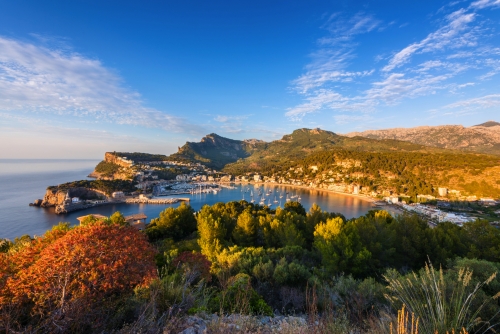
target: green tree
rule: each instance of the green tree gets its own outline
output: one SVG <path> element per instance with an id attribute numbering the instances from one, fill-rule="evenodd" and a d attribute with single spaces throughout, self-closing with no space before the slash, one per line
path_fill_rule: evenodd
<path id="1" fill-rule="evenodd" d="M 205 204 L 197 215 L 197 224 L 199 237 L 198 242 L 202 252 L 210 261 L 215 262 L 217 254 L 221 252 L 225 244 L 225 238 L 227 231 L 224 222 L 224 217 L 218 211 Z"/>
<path id="2" fill-rule="evenodd" d="M 128 223 L 125 221 L 125 217 L 124 217 L 121 212 L 117 211 L 114 213 L 109 218 L 110 222 L 114 224 L 122 225 L 126 225 Z"/>
<path id="3" fill-rule="evenodd" d="M 146 230 L 146 233 L 151 240 L 154 240 L 162 238 L 172 238 L 177 241 L 178 241 L 186 237 L 195 231 L 197 227 L 197 222 L 194 215 L 194 211 L 190 205 L 186 205 L 183 201 L 179 207 L 175 208 L 168 208 L 161 212 L 158 218 L 153 219 Z"/>
<path id="4" fill-rule="evenodd" d="M 234 242 L 238 245 L 247 247 L 255 245 L 257 234 L 257 228 L 259 223 L 257 218 L 253 216 L 250 212 L 245 211 L 238 216 L 236 227 L 233 232 L 233 238 Z"/>
<path id="5" fill-rule="evenodd" d="M 321 253 L 323 265 L 329 274 L 348 273 L 359 276 L 364 270 L 365 266 L 371 258 L 371 254 L 362 244 L 355 228 L 350 222 L 345 223 L 341 218 L 332 218 L 323 223 L 318 224 L 314 233 L 314 247 Z"/>
<path id="6" fill-rule="evenodd" d="M 306 211 L 304 207 L 303 207 L 301 203 L 295 201 L 285 202 L 284 209 L 287 211 L 294 212 L 300 215 L 305 216 L 306 216 Z"/>

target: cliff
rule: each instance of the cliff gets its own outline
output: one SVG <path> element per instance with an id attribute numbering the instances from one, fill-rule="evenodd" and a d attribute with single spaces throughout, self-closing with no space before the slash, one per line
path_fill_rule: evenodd
<path id="1" fill-rule="evenodd" d="M 71 188 L 68 190 L 55 190 L 47 189 L 41 204 L 40 207 L 53 207 L 65 204 L 66 196 L 68 193 L 70 198 L 77 197 L 81 200 L 101 199 L 106 198 L 106 195 L 102 192 L 94 189 L 90 189 L 80 187 L 76 188 Z"/>
<path id="2" fill-rule="evenodd" d="M 118 155 L 124 153 L 106 152 L 104 158 L 95 168 L 93 172 L 87 176 L 101 180 L 113 180 L 117 179 L 124 180 L 132 179 L 134 175 L 134 171 L 132 169 L 133 164 L 134 166 L 134 161 L 124 156 Z"/>

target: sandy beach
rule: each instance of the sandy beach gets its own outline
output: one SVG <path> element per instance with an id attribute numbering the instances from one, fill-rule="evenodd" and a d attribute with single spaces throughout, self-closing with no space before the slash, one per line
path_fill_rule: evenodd
<path id="1" fill-rule="evenodd" d="M 254 181 L 248 182 L 244 182 L 239 181 L 235 182 L 223 182 L 226 183 L 251 184 L 253 185 L 274 186 L 282 186 L 286 187 L 306 190 L 315 191 L 319 191 L 333 194 L 337 194 L 347 196 L 353 197 L 369 202 L 373 203 L 378 200 L 373 198 L 372 197 L 360 194 L 355 194 L 340 192 L 335 191 L 321 188 L 312 188 L 307 186 L 277 183 L 255 182 Z"/>

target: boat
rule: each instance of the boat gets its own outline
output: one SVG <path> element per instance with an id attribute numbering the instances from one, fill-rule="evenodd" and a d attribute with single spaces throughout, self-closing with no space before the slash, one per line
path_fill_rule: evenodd
<path id="1" fill-rule="evenodd" d="M 276 200 L 276 195 L 274 201 L 275 204 L 278 203 L 277 198 Z"/>

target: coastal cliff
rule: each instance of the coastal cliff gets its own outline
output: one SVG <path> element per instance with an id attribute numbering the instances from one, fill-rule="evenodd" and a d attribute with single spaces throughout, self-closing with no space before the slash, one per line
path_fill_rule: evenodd
<path id="1" fill-rule="evenodd" d="M 64 205 L 67 199 L 77 197 L 81 200 L 103 199 L 106 198 L 105 193 L 94 189 L 89 189 L 81 187 L 76 188 L 72 188 L 63 190 L 55 189 L 47 189 L 41 204 L 40 207 L 52 207 L 62 205 Z"/>
<path id="2" fill-rule="evenodd" d="M 88 175 L 88 177 L 95 178 L 101 180 L 127 180 L 133 178 L 134 173 L 131 168 L 133 165 L 133 161 L 124 157 L 120 156 L 113 152 L 106 152 L 104 156 L 104 160 L 99 163 L 95 168 L 93 172 Z"/>

